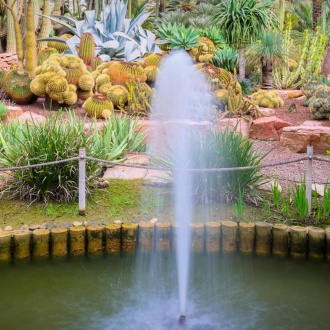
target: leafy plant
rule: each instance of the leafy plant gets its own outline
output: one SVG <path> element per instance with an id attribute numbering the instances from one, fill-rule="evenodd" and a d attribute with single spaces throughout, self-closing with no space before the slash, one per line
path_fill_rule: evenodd
<path id="1" fill-rule="evenodd" d="M 293 202 L 294 208 L 298 216 L 299 220 L 305 220 L 308 215 L 308 204 L 306 196 L 306 184 L 305 182 L 301 182 L 295 184 L 293 192 Z"/>
<path id="2" fill-rule="evenodd" d="M 272 186 L 273 200 L 273 202 L 276 208 L 280 207 L 279 206 L 281 195 L 281 190 L 280 190 L 277 182 L 276 180 Z"/>
<path id="3" fill-rule="evenodd" d="M 8 109 L 6 105 L 1 102 L 0 103 L 0 121 L 2 121 L 5 117 L 6 119 L 6 117 L 8 113 Z"/>
<path id="4" fill-rule="evenodd" d="M 270 205 L 269 201 L 268 201 L 265 199 L 264 198 L 263 205 L 263 213 L 265 217 L 269 217 L 271 213 Z"/>
<path id="5" fill-rule="evenodd" d="M 63 123 L 58 114 L 49 116 L 42 122 L 26 122 L 21 124 L 17 121 L 13 121 L 5 125 L 1 124 L 0 135 L 0 167 L 7 167 L 23 166 L 61 160 L 76 157 L 80 148 L 85 147 L 89 156 L 109 160 L 122 159 L 126 151 L 143 150 L 144 140 L 140 135 L 139 131 L 135 132 L 137 122 L 132 124 L 129 118 L 117 118 L 113 115 L 106 123 L 104 131 L 100 131 L 95 121 L 85 133 L 86 118 L 76 118 L 73 112 L 69 112 L 67 121 Z M 52 200 L 67 202 L 73 201 L 77 197 L 78 189 L 78 169 L 76 161 L 68 162 L 21 170 L 12 171 L 6 187 L 2 192 L 2 195 L 11 198 L 27 199 L 32 201 L 37 200 L 47 201 Z M 86 161 L 86 176 L 87 186 L 91 187 L 94 178 L 101 173 L 102 165 L 94 161 Z"/>
<path id="6" fill-rule="evenodd" d="M 240 188 L 239 193 L 239 194 L 236 202 L 233 204 L 234 210 L 237 216 L 238 220 L 240 220 L 242 219 L 243 209 L 244 194 Z"/>
<path id="7" fill-rule="evenodd" d="M 218 28 L 214 27 L 208 28 L 210 27 L 203 29 L 200 31 L 200 35 L 208 38 L 218 47 L 222 47 L 225 45 L 225 41 L 224 38 L 220 32 L 220 31 Z"/>
<path id="8" fill-rule="evenodd" d="M 324 189 L 323 200 L 322 207 L 322 211 L 324 219 L 325 219 L 329 218 L 330 214 L 330 186 L 326 185 L 325 185 Z"/>
<path id="9" fill-rule="evenodd" d="M 146 13 L 146 8 L 132 20 L 125 18 L 127 10 L 127 2 L 120 0 L 116 1 L 112 0 L 110 4 L 104 7 L 100 15 L 100 20 L 97 19 L 97 14 L 95 10 L 89 10 L 84 12 L 86 19 L 78 21 L 72 18 L 65 16 L 60 16 L 57 18 L 45 15 L 41 15 L 46 17 L 57 23 L 61 24 L 67 28 L 74 36 L 67 40 L 60 38 L 43 38 L 38 40 L 43 41 L 58 41 L 67 43 L 70 48 L 72 54 L 77 55 L 76 47 L 79 44 L 81 35 L 85 32 L 92 33 L 96 46 L 97 54 L 104 54 L 109 56 L 114 59 L 124 59 L 127 61 L 131 61 L 143 55 L 147 52 L 156 52 L 160 53 L 161 51 L 155 43 L 155 36 L 152 32 L 145 30 L 141 26 L 152 13 Z"/>
<path id="10" fill-rule="evenodd" d="M 168 40 L 170 41 L 169 48 L 172 49 L 180 49 L 189 50 L 193 48 L 198 46 L 200 40 L 199 31 L 190 26 L 189 28 L 182 28 L 184 27 L 174 29 L 173 34 L 172 36 L 169 36 Z"/>
<path id="11" fill-rule="evenodd" d="M 226 46 L 221 49 L 222 48 L 218 48 L 213 58 L 211 63 L 215 66 L 226 70 L 232 72 L 238 67 L 238 55 L 237 51 L 227 46 Z"/>

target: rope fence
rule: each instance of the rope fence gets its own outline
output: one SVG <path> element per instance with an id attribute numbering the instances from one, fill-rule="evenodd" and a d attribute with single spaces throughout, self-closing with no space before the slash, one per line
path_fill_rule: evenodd
<path id="1" fill-rule="evenodd" d="M 307 146 L 307 153 L 305 157 L 298 158 L 294 160 L 284 161 L 275 163 L 252 166 L 241 167 L 221 168 L 209 168 L 205 169 L 197 168 L 181 168 L 150 166 L 143 166 L 135 164 L 129 164 L 105 160 L 92 157 L 86 156 L 86 148 L 79 148 L 79 156 L 61 160 L 23 166 L 0 168 L 0 172 L 19 170 L 22 170 L 59 164 L 74 161 L 78 161 L 79 171 L 78 187 L 79 201 L 79 215 L 85 215 L 86 211 L 86 161 L 94 161 L 112 166 L 117 165 L 128 167 L 138 168 L 147 170 L 172 171 L 176 170 L 179 171 L 202 172 L 215 172 L 238 171 L 280 166 L 299 162 L 306 161 L 306 169 L 305 173 L 306 187 L 306 196 L 308 203 L 308 211 L 311 215 L 312 199 L 312 166 L 313 160 L 330 163 L 330 159 L 326 159 L 313 156 L 313 146 Z M 294 180 L 284 179 L 284 181 L 299 182 Z"/>

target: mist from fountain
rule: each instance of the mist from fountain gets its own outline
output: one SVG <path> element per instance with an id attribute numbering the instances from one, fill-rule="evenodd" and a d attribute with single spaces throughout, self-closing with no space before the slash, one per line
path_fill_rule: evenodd
<path id="1" fill-rule="evenodd" d="M 176 51 L 163 60 L 157 80 L 156 85 L 156 91 L 153 104 L 153 114 L 160 122 L 161 129 L 151 134 L 151 152 L 162 154 L 163 147 L 168 152 L 168 144 L 170 145 L 172 164 L 174 168 L 173 174 L 174 184 L 174 196 L 176 231 L 176 244 L 178 279 L 180 314 L 182 317 L 186 314 L 189 273 L 190 246 L 191 238 L 190 224 L 192 219 L 193 211 L 192 191 L 193 185 L 192 173 L 186 170 L 189 166 L 189 158 L 196 156 L 200 157 L 202 155 L 192 155 L 190 137 L 192 130 L 196 130 L 196 124 L 191 120 L 199 120 L 204 119 L 206 110 L 209 102 L 208 92 L 203 82 L 203 78 L 193 65 L 193 63 L 189 55 L 183 51 Z"/>

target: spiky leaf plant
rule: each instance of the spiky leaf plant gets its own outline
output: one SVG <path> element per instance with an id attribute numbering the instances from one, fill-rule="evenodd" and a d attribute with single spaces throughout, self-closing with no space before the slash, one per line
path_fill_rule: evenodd
<path id="1" fill-rule="evenodd" d="M 42 122 L 27 121 L 22 124 L 17 121 L 12 121 L 5 125 L 0 123 L 0 167 L 23 166 L 61 160 L 76 157 L 80 148 L 85 147 L 89 156 L 108 160 L 122 159 L 127 151 L 144 151 L 144 138 L 137 128 L 137 121 L 132 122 L 128 117 L 118 118 L 111 116 L 105 123 L 104 130 L 99 129 L 95 121 L 90 127 L 86 134 L 85 129 L 86 119 L 76 117 L 73 112 L 69 112 L 67 121 L 63 123 L 58 114 L 48 117 Z M 78 168 L 76 160 L 68 162 L 23 170 L 12 171 L 4 189 L 2 195 L 9 198 L 14 198 L 45 201 L 54 200 L 65 202 L 72 202 L 78 195 Z M 87 191 L 91 187 L 93 179 L 100 174 L 101 164 L 89 160 L 86 165 Z"/>

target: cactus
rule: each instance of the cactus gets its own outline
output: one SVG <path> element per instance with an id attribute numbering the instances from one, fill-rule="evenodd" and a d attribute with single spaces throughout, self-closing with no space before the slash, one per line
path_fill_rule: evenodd
<path id="1" fill-rule="evenodd" d="M 92 71 L 98 70 L 97 69 L 97 67 L 103 63 L 103 61 L 100 57 L 96 56 L 98 57 L 94 57 L 91 62 Z"/>
<path id="2" fill-rule="evenodd" d="M 46 82 L 42 79 L 39 77 L 37 77 L 33 79 L 30 84 L 30 89 L 32 93 L 39 97 L 41 97 L 45 96 L 46 92 Z"/>
<path id="3" fill-rule="evenodd" d="M 79 89 L 77 91 L 78 98 L 82 100 L 86 100 L 92 96 L 93 95 L 93 91 L 91 90 L 87 91 L 83 91 Z"/>
<path id="4" fill-rule="evenodd" d="M 97 86 L 100 86 L 107 83 L 110 83 L 110 76 L 106 74 L 99 74 L 96 79 L 95 81 Z"/>
<path id="5" fill-rule="evenodd" d="M 52 24 L 51 20 L 46 17 L 42 17 L 42 20 L 41 29 L 38 36 L 40 38 L 45 38 L 49 37 L 50 34 L 52 29 Z M 43 3 L 43 15 L 50 16 L 51 14 L 51 1 L 49 0 L 44 0 Z M 41 40 L 38 44 L 38 50 L 39 52 L 43 49 L 47 47 L 47 42 L 41 42 Z"/>
<path id="6" fill-rule="evenodd" d="M 259 91 L 253 94 L 252 95 L 252 102 L 258 105 L 259 106 L 270 108 L 275 108 L 283 106 L 284 104 L 283 100 L 279 97 L 278 93 L 274 90 L 269 91 L 263 90 L 259 90 Z"/>
<path id="7" fill-rule="evenodd" d="M 111 87 L 106 95 L 107 95 L 108 99 L 110 99 L 114 105 L 115 106 L 123 106 L 127 103 L 128 99 L 128 91 L 124 86 L 118 85 L 116 85 Z"/>
<path id="8" fill-rule="evenodd" d="M 63 42 L 53 41 L 49 41 L 48 43 L 48 47 L 54 48 L 60 53 L 65 52 L 63 51 L 68 50 L 70 49 L 68 45 L 67 44 Z M 64 34 L 59 36 L 60 38 L 68 40 L 73 36 L 70 34 Z"/>
<path id="9" fill-rule="evenodd" d="M 121 85 L 125 86 L 126 84 L 130 82 L 131 79 L 135 81 L 139 81 L 142 83 L 146 81 L 147 77 L 144 71 L 144 70 L 140 64 L 132 62 L 118 62 L 110 66 L 107 72 L 110 77 L 111 83 L 114 85 Z"/>
<path id="10" fill-rule="evenodd" d="M 46 47 L 39 51 L 37 55 L 38 61 L 38 65 L 44 64 L 43 63 L 44 61 L 50 57 L 50 55 L 57 53 L 59 52 L 54 48 L 48 47 Z"/>
<path id="11" fill-rule="evenodd" d="M 95 44 L 93 35 L 90 33 L 87 32 L 83 33 L 80 40 L 79 49 L 79 56 L 83 61 L 86 65 L 91 65 L 91 63 L 94 57 L 95 51 Z"/>
<path id="12" fill-rule="evenodd" d="M 104 109 L 102 112 L 102 117 L 105 119 L 109 119 L 111 117 L 112 111 L 108 109 Z"/>
<path id="13" fill-rule="evenodd" d="M 3 84 L 3 80 L 6 72 L 2 69 L 0 69 L 0 88 L 1 88 Z"/>
<path id="14" fill-rule="evenodd" d="M 108 98 L 102 95 L 94 95 L 85 100 L 83 106 L 82 106 L 88 116 L 98 118 L 102 118 L 102 111 L 106 109 L 112 111 L 114 110 L 114 107 L 111 101 L 107 99 Z"/>
<path id="15" fill-rule="evenodd" d="M 28 74 L 25 70 L 21 68 L 17 68 L 6 73 L 3 79 L 3 89 L 6 95 L 13 101 L 17 104 L 23 105 L 32 103 L 36 101 L 36 96 L 31 92 L 30 87 L 31 79 Z"/>
<path id="16" fill-rule="evenodd" d="M 113 85 L 109 82 L 110 83 L 106 83 L 98 87 L 97 91 L 101 94 L 105 96 L 106 96 L 109 90 L 112 86 Z"/>
<path id="17" fill-rule="evenodd" d="M 94 81 L 93 77 L 89 74 L 83 74 L 79 79 L 78 85 L 80 89 L 85 91 L 92 90 L 94 86 Z"/>
<path id="18" fill-rule="evenodd" d="M 63 77 L 55 76 L 56 77 L 51 78 L 47 84 L 46 92 L 48 93 L 52 92 L 53 93 L 62 93 L 67 91 L 68 89 L 68 84 L 67 80 Z"/>
<path id="19" fill-rule="evenodd" d="M 71 84 L 69 84 L 68 87 L 69 92 L 77 92 L 77 87 L 75 85 Z"/>
<path id="20" fill-rule="evenodd" d="M 71 106 L 77 103 L 78 99 L 78 97 L 75 91 L 70 91 L 69 89 L 69 91 L 64 97 L 64 103 L 70 106 Z"/>
<path id="21" fill-rule="evenodd" d="M 27 7 L 27 15 L 26 28 L 27 32 L 26 37 L 26 48 L 25 63 L 25 67 L 30 77 L 33 78 L 34 76 L 34 71 L 37 66 L 37 43 L 35 34 L 34 13 L 31 0 L 30 2 L 29 0 Z"/>
<path id="22" fill-rule="evenodd" d="M 157 66 L 147 66 L 144 70 L 146 74 L 147 78 L 147 81 L 150 82 L 155 82 L 157 76 L 159 72 L 159 70 Z"/>
<path id="23" fill-rule="evenodd" d="M 163 59 L 163 55 L 162 54 L 152 53 L 145 57 L 143 64 L 144 69 L 145 68 L 149 66 L 154 66 L 159 67 L 162 59 Z"/>
<path id="24" fill-rule="evenodd" d="M 214 103 L 222 110 L 224 110 L 228 104 L 228 98 L 229 100 L 228 91 L 225 89 L 219 89 L 215 91 L 214 90 L 213 97 Z"/>

